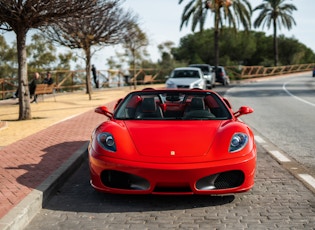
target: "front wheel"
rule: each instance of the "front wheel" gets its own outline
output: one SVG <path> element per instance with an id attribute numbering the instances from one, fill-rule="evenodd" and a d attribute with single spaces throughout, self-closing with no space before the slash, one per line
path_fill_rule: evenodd
<path id="1" fill-rule="evenodd" d="M 223 85 L 225 86 L 229 85 L 229 81 L 226 79 L 224 79 Z"/>
<path id="2" fill-rule="evenodd" d="M 206 89 L 212 89 L 213 85 L 208 81 L 206 83 Z"/>
<path id="3" fill-rule="evenodd" d="M 229 85 L 230 85 L 230 79 L 228 77 L 226 80 L 226 86 Z"/>

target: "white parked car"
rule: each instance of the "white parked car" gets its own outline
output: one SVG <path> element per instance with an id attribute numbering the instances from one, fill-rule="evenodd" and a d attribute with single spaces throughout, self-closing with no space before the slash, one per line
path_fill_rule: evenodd
<path id="1" fill-rule="evenodd" d="M 211 89 L 216 86 L 215 85 L 216 80 L 215 73 L 210 65 L 206 64 L 192 64 L 188 66 L 191 67 L 195 67 L 200 68 L 203 73 L 205 78 L 206 78 L 207 88 L 210 89 Z"/>
<path id="2" fill-rule="evenodd" d="M 206 89 L 206 80 L 200 68 L 192 67 L 179 67 L 181 68 L 176 68 L 172 71 L 170 76 L 169 77 L 166 82 L 166 88 L 186 88 L 191 89 L 193 88 Z"/>

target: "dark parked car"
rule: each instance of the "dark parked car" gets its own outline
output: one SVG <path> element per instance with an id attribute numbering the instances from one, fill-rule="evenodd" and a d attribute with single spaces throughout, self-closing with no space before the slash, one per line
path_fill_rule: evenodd
<path id="1" fill-rule="evenodd" d="M 315 68 L 314 66 L 312 76 L 315 77 Z"/>
<path id="2" fill-rule="evenodd" d="M 230 80 L 226 72 L 224 67 L 222 66 L 217 66 L 217 69 L 214 68 L 216 67 L 213 67 L 216 74 L 216 82 L 218 82 L 222 84 L 223 85 L 229 85 L 230 81 Z"/>

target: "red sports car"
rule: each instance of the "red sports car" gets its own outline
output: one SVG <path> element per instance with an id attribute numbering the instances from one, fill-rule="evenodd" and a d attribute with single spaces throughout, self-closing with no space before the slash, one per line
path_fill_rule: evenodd
<path id="1" fill-rule="evenodd" d="M 99 107 L 95 111 L 109 117 L 93 131 L 89 147 L 89 163 L 92 186 L 99 191 L 124 194 L 162 194 L 166 195 L 175 194 L 221 194 L 243 192 L 247 191 L 253 187 L 256 164 L 256 147 L 253 133 L 249 127 L 238 119 L 238 116 L 254 112 L 251 108 L 244 106 L 234 113 L 231 106 L 227 100 L 211 90 L 190 89 L 167 89 L 157 90 L 151 88 L 132 92 L 118 101 L 113 113 L 104 106 Z"/>

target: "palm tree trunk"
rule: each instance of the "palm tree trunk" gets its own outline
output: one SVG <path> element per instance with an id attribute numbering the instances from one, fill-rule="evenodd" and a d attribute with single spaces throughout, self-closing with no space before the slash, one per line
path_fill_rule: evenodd
<path id="1" fill-rule="evenodd" d="M 137 83 L 136 74 L 136 56 L 135 49 L 132 49 L 133 64 L 133 75 L 134 87 L 134 91 L 137 87 Z"/>
<path id="2" fill-rule="evenodd" d="M 278 64 L 278 45 L 277 30 L 276 20 L 274 18 L 273 22 L 274 36 L 273 34 L 274 38 L 273 36 L 274 42 L 273 40 L 274 44 L 274 66 L 277 66 Z"/>
<path id="3" fill-rule="evenodd" d="M 220 8 L 218 4 L 215 4 L 215 15 L 214 13 L 215 20 L 214 37 L 214 55 L 215 59 L 214 61 L 215 69 L 216 71 L 218 64 L 219 66 L 219 35 L 220 37 L 219 24 Z"/>

